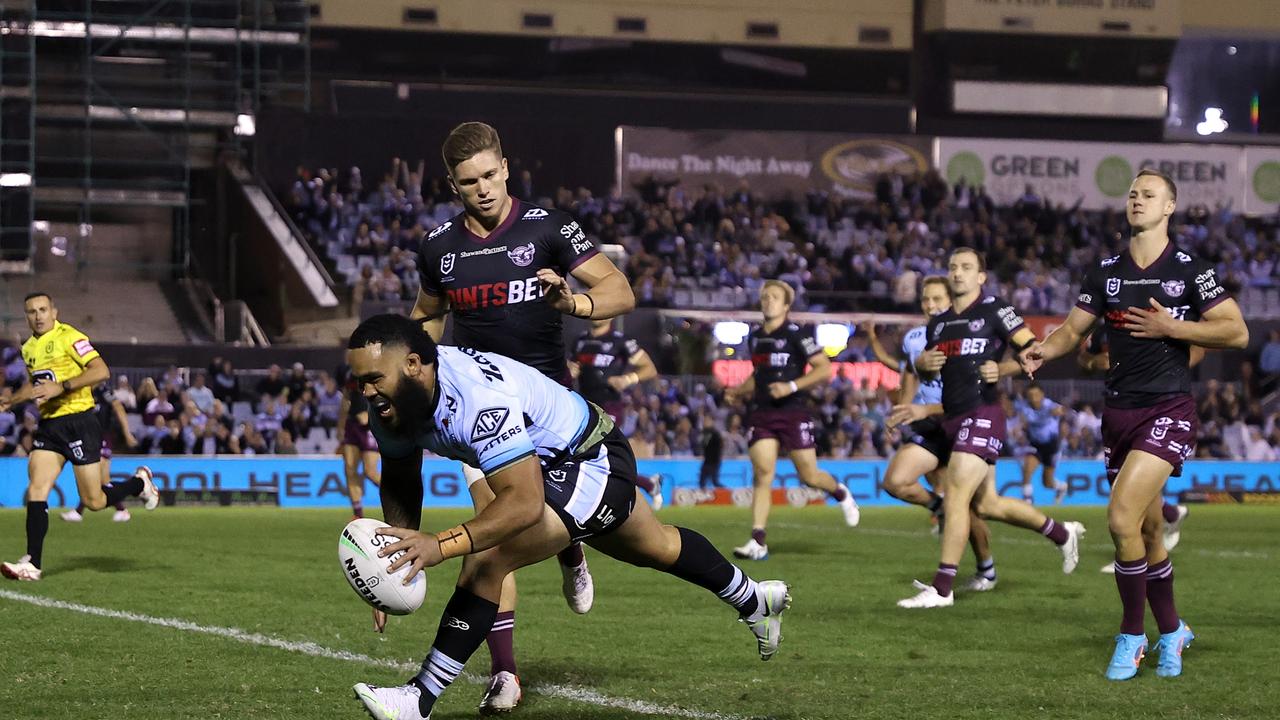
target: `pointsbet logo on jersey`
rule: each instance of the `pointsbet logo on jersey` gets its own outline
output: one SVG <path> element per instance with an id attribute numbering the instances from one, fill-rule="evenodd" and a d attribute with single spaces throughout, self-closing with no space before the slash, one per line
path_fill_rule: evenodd
<path id="1" fill-rule="evenodd" d="M 529 278 L 480 284 L 468 287 L 447 289 L 446 294 L 452 306 L 458 310 L 471 310 L 502 306 L 538 300 L 543 297 L 543 290 L 536 276 Z"/>

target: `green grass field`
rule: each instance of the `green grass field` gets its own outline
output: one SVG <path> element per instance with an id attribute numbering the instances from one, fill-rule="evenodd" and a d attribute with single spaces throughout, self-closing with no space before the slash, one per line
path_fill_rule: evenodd
<path id="1" fill-rule="evenodd" d="M 901 611 L 893 603 L 911 592 L 911 578 L 929 579 L 938 557 L 922 511 L 910 508 L 868 508 L 859 529 L 846 529 L 834 508 L 776 509 L 770 535 L 771 559 L 746 568 L 758 579 L 782 578 L 793 584 L 794 606 L 784 620 L 782 648 L 771 663 L 759 662 L 750 632 L 712 595 L 668 576 L 625 566 L 588 551 L 596 581 L 596 606 L 587 617 L 574 616 L 563 602 L 553 562 L 522 570 L 516 640 L 526 698 L 517 718 L 642 718 L 632 702 L 650 703 L 659 715 L 712 718 L 1276 718 L 1280 699 L 1273 631 L 1280 614 L 1276 561 L 1280 556 L 1280 508 L 1195 506 L 1175 556 L 1179 608 L 1198 635 L 1180 680 L 1159 679 L 1150 656 L 1137 680 L 1115 685 L 1102 677 L 1119 619 L 1113 578 L 1097 571 L 1111 556 L 1102 508 L 1058 509 L 1055 517 L 1081 520 L 1089 527 L 1078 572 L 1063 577 L 1056 548 L 1030 532 L 995 526 L 1000 586 L 990 594 L 960 597 L 953 609 Z M 76 527 L 51 518 L 43 581 L 0 586 L 0 718 L 359 718 L 365 715 L 349 689 L 355 681 L 398 685 L 410 675 L 389 662 L 415 667 L 427 649 L 458 570 L 456 560 L 430 572 L 427 606 L 413 616 L 392 619 L 385 637 L 370 631 L 369 611 L 344 582 L 336 562 L 336 537 L 348 517 L 340 511 L 167 508 L 120 526 L 102 512 Z M 343 660 L 239 641 L 220 635 L 23 602 L 13 593 L 251 633 L 366 657 Z M 742 541 L 748 515 L 744 509 L 666 509 L 660 517 L 701 530 L 724 551 Z M 460 679 L 436 707 L 435 719 L 473 718 L 482 687 Z M 0 551 L 11 560 L 24 548 L 23 513 L 0 511 Z M 468 517 L 463 511 L 427 511 L 425 526 L 442 529 Z M 472 677 L 487 674 L 488 654 L 483 648 L 467 667 Z M 971 572 L 972 559 L 965 557 L 961 578 Z"/>

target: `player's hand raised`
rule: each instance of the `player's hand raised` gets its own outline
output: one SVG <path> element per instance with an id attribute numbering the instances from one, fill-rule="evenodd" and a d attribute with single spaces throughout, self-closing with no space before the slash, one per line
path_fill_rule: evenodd
<path id="1" fill-rule="evenodd" d="M 1150 298 L 1150 308 L 1143 308 L 1129 307 L 1125 314 L 1124 320 L 1126 327 L 1133 337 L 1151 339 L 1168 338 L 1172 337 L 1179 322 L 1156 299 Z"/>
<path id="2" fill-rule="evenodd" d="M 946 361 L 946 355 L 940 350 L 933 349 L 926 350 L 919 355 L 915 364 L 917 369 L 927 372 L 935 372 L 941 369 Z"/>
<path id="3" fill-rule="evenodd" d="M 574 297 L 566 278 L 562 277 L 552 269 L 544 268 L 538 270 L 536 275 L 539 281 L 545 300 L 554 308 L 564 314 L 574 315 L 576 308 Z"/>

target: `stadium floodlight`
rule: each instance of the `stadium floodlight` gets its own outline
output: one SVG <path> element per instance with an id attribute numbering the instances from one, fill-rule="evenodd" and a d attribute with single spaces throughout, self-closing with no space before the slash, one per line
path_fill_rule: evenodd
<path id="1" fill-rule="evenodd" d="M 1229 126 L 1223 117 L 1223 109 L 1215 107 L 1206 107 L 1204 110 L 1204 120 L 1196 125 L 1196 130 L 1199 135 L 1204 136 L 1225 132 Z"/>
<path id="2" fill-rule="evenodd" d="M 737 346 L 744 342 L 749 331 L 749 327 L 747 323 L 736 321 L 724 321 L 720 322 L 716 322 L 713 328 L 713 336 L 722 344 L 732 347 Z"/>
<path id="3" fill-rule="evenodd" d="M 234 130 L 234 135 L 245 137 L 253 137 L 256 133 L 256 121 L 253 115 L 241 113 L 237 115 Z"/>
<path id="4" fill-rule="evenodd" d="M 821 323 L 816 326 L 816 338 L 819 345 L 824 348 L 845 348 L 851 333 L 848 325 L 841 323 Z"/>
<path id="5" fill-rule="evenodd" d="M 0 175 L 0 187 L 28 187 L 32 185 L 32 176 L 27 173 L 4 173 Z"/>

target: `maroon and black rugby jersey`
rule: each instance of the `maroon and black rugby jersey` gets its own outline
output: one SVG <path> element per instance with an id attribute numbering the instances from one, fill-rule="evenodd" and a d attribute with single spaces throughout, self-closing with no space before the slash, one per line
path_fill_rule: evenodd
<path id="1" fill-rule="evenodd" d="M 1009 345 L 1011 336 L 1025 326 L 1025 322 L 1012 305 L 993 296 L 982 296 L 959 314 L 952 308 L 931 318 L 927 326 L 927 349 L 939 349 L 948 357 L 940 372 L 943 385 L 942 401 L 946 417 L 953 417 L 967 412 L 978 406 L 998 402 L 997 385 L 983 382 L 979 368 L 987 361 L 1000 361 Z"/>
<path id="2" fill-rule="evenodd" d="M 513 198 L 509 216 L 484 239 L 467 229 L 462 213 L 432 231 L 422 242 L 417 257 L 422 290 L 433 296 L 446 296 L 454 318 L 453 344 L 501 354 L 531 366 L 559 382 L 567 375 L 561 313 L 545 302 L 536 274 L 539 269 L 549 268 L 564 276 L 599 252 L 595 244 L 566 212 L 544 209 Z"/>
<path id="3" fill-rule="evenodd" d="M 641 350 L 635 340 L 627 338 L 616 329 L 598 337 L 585 333 L 576 340 L 572 358 L 579 364 L 578 388 L 583 397 L 599 405 L 620 400 L 622 395 L 608 385 L 607 380 L 627 372 L 632 357 Z"/>
<path id="4" fill-rule="evenodd" d="M 754 404 L 756 409 L 785 409 L 803 407 L 807 404 L 803 393 L 795 393 L 776 400 L 769 395 L 768 385 L 777 382 L 791 382 L 803 376 L 810 357 L 823 352 L 815 338 L 813 331 L 804 329 L 796 323 L 786 322 L 770 333 L 765 333 L 762 327 L 753 328 L 747 340 L 754 374 Z"/>
<path id="5" fill-rule="evenodd" d="M 1124 317 L 1129 307 L 1151 309 L 1149 301 L 1152 297 L 1178 320 L 1198 321 L 1204 312 L 1229 298 L 1212 265 L 1169 242 L 1161 255 L 1148 268 L 1139 268 L 1127 249 L 1119 255 L 1102 260 L 1089 271 L 1082 282 L 1076 307 L 1102 319 L 1110 361 L 1106 379 L 1106 405 L 1120 408 L 1148 407 L 1170 396 L 1189 394 L 1191 389 L 1190 364 L 1190 344 L 1176 340 L 1135 338 L 1125 326 Z"/>

